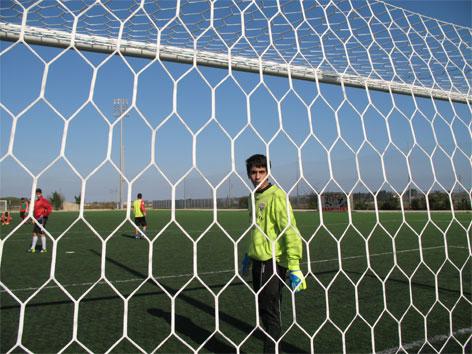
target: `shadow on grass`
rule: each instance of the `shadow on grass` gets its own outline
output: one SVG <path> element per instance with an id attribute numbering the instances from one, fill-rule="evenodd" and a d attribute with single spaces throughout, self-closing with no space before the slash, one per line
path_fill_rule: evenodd
<path id="1" fill-rule="evenodd" d="M 182 316 L 175 313 L 175 320 L 179 325 L 179 329 L 196 343 L 201 343 L 211 336 L 212 332 L 195 324 L 190 317 Z M 213 316 L 215 310 L 213 306 L 187 295 L 190 292 L 205 290 L 204 286 L 189 288 L 183 293 L 179 293 L 179 299 L 186 302 L 190 305 L 203 311 Z M 237 329 L 246 333 L 250 333 L 254 329 L 254 325 L 232 316 L 230 314 L 220 311 L 219 316 L 220 320 Z M 214 337 L 204 345 L 206 350 L 213 352 L 230 353 L 235 352 L 235 349 L 229 344 Z M 106 257 L 107 261 L 119 267 L 137 277 L 145 279 L 146 275 L 110 257 Z M 170 323 L 172 314 L 163 310 L 155 308 L 151 308 L 146 311 L 151 315 L 161 317 Z M 303 350 L 286 342 L 281 342 L 283 352 L 298 353 L 303 352 Z M 83 299 L 82 303 L 116 299 L 120 297 L 117 295 L 107 296 Z M 69 301 L 51 301 L 27 305 L 30 307 L 36 307 L 71 303 Z M 154 291 L 150 291 L 133 295 L 137 297 L 155 296 L 165 294 L 161 289 Z M 413 282 L 412 286 L 435 291 L 436 286 L 417 282 Z M 255 331 L 253 337 L 262 343 L 264 339 L 264 334 L 260 331 Z M 388 281 L 399 283 L 409 287 L 409 282 L 402 279 L 395 279 L 389 278 Z M 166 285 L 160 284 L 168 293 L 175 294 L 178 290 Z M 337 273 L 337 269 L 320 272 L 315 272 L 315 276 Z M 457 293 L 461 291 L 457 290 L 439 287 L 438 291 L 449 293 Z M 0 310 L 15 309 L 20 307 L 17 305 L 1 306 Z M 353 270 L 345 270 L 344 272 L 359 275 L 364 273 Z M 230 287 L 235 287 L 244 286 L 243 282 L 229 284 Z M 91 249 L 90 252 L 101 258 L 101 253 Z M 219 284 L 208 287 L 215 288 L 224 286 L 226 284 Z M 121 235 L 127 237 L 133 237 L 125 233 Z M 472 293 L 464 291 L 464 294 L 470 295 Z M 371 277 L 376 277 L 367 273 L 366 276 Z"/>
<path id="2" fill-rule="evenodd" d="M 182 316 L 175 313 L 175 321 L 178 326 L 179 330 L 185 335 L 192 339 L 195 343 L 202 343 L 208 338 L 212 335 L 212 332 L 200 327 L 194 323 L 190 317 Z M 216 353 L 235 353 L 237 349 L 213 337 L 204 345 L 205 349 L 211 352 Z M 152 308 L 147 310 L 150 315 L 165 319 L 169 323 L 169 327 L 171 323 L 171 313 L 160 309 Z"/>
<path id="3" fill-rule="evenodd" d="M 194 324 L 189 318 L 175 314 L 176 320 L 178 320 L 179 326 L 186 335 L 197 343 L 201 343 L 213 333 Z M 219 315 L 220 320 L 241 331 L 249 333 L 254 329 L 253 325 L 230 315 L 220 310 Z M 181 292 L 178 297 L 189 304 L 213 316 L 215 311 L 214 307 Z M 231 353 L 235 352 L 235 348 L 213 337 L 204 347 L 211 352 Z M 131 268 L 115 260 L 110 257 L 106 257 L 107 261 L 116 265 L 129 272 L 136 277 L 146 278 L 146 275 Z M 159 309 L 151 308 L 147 312 L 154 316 L 161 316 L 170 323 L 171 317 L 170 313 Z M 293 353 L 301 353 L 305 351 L 286 342 L 281 342 L 282 351 Z M 118 299 L 118 295 L 107 296 L 83 299 L 81 303 Z M 28 305 L 28 307 L 37 307 L 70 303 L 70 301 L 52 301 L 33 304 Z M 138 297 L 152 296 L 166 294 L 161 290 L 136 294 L 133 296 Z M 252 336 L 262 342 L 264 341 L 264 333 L 258 330 Z M 160 284 L 163 288 L 171 294 L 175 294 L 178 290 L 172 288 L 166 285 Z M 207 288 L 202 286 L 188 289 L 185 292 L 199 291 Z M 235 287 L 244 286 L 244 283 L 231 283 L 228 287 Z M 20 306 L 8 306 L 0 307 L 3 310 L 16 308 Z M 225 286 L 227 284 L 219 284 L 208 287 L 216 288 Z M 101 253 L 94 250 L 89 250 L 101 258 Z"/>
<path id="4" fill-rule="evenodd" d="M 197 343 L 201 343 L 212 334 L 210 331 L 197 326 L 188 318 L 175 314 L 176 323 L 180 318 L 179 326 L 186 335 Z M 255 328 L 251 324 L 234 317 L 222 311 L 219 311 L 219 318 L 228 324 L 246 333 L 250 332 Z M 183 293 L 179 293 L 179 298 L 191 305 L 211 315 L 214 315 L 214 308 L 207 304 Z M 214 347 L 222 346 L 221 348 L 212 352 L 221 353 L 235 352 L 234 348 L 214 338 L 212 338 L 205 346 L 208 350 L 207 345 Z M 108 261 L 128 271 L 132 274 L 138 277 L 145 277 L 143 274 L 107 256 Z M 281 344 L 284 351 L 292 353 L 301 353 L 305 351 L 286 342 L 282 342 Z M 266 336 L 260 331 L 255 331 L 254 337 L 263 342 Z M 178 290 L 172 288 L 168 286 L 161 284 L 162 287 L 171 294 L 175 294 Z M 163 317 L 170 322 L 170 313 L 160 310 L 156 310 L 160 312 L 169 318 Z M 186 291 L 193 291 L 207 289 L 202 286 L 189 289 Z M 243 286 L 243 283 L 233 283 L 228 286 Z M 215 288 L 224 286 L 225 284 L 210 286 L 210 288 Z M 149 313 L 153 312 L 155 313 L 156 309 L 148 309 Z M 90 250 L 94 253 L 100 256 L 100 254 L 94 250 Z M 161 291 L 156 293 L 164 293 Z"/>

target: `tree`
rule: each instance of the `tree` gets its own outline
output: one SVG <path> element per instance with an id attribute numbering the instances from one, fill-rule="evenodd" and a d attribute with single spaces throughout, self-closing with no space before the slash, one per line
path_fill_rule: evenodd
<path id="1" fill-rule="evenodd" d="M 313 209 L 316 210 L 318 209 L 318 196 L 315 192 L 311 192 L 309 196 L 309 204 L 308 202 L 309 209 Z"/>
<path id="2" fill-rule="evenodd" d="M 49 198 L 48 198 L 52 205 L 54 209 L 58 210 L 63 208 L 63 204 L 65 199 L 63 195 L 56 191 L 55 190 Z"/>
<path id="3" fill-rule="evenodd" d="M 357 210 L 367 210 L 368 208 L 368 206 L 365 200 L 363 199 L 359 200 L 355 200 L 354 203 L 354 209 Z"/>
<path id="4" fill-rule="evenodd" d="M 81 194 L 77 195 L 79 196 L 74 196 L 75 203 L 80 205 L 81 201 Z"/>
<path id="5" fill-rule="evenodd" d="M 382 190 L 378 194 L 377 198 L 379 206 L 379 209 L 384 210 L 395 210 L 399 209 L 400 205 L 397 195 L 391 192 Z"/>
<path id="6" fill-rule="evenodd" d="M 438 191 L 434 191 L 436 192 L 432 192 L 429 196 L 430 208 L 433 210 L 449 210 L 450 208 L 450 204 L 449 195 L 446 193 Z"/>
<path id="7" fill-rule="evenodd" d="M 240 197 L 238 201 L 238 207 L 241 209 L 247 209 L 248 207 L 248 197 Z"/>
<path id="8" fill-rule="evenodd" d="M 422 197 L 415 197 L 411 202 L 411 209 L 414 210 L 426 210 L 426 202 L 424 196 Z"/>
<path id="9" fill-rule="evenodd" d="M 458 208 L 456 209 L 463 210 L 471 210 L 471 205 L 470 200 L 465 197 L 461 199 L 460 200 L 458 204 Z"/>

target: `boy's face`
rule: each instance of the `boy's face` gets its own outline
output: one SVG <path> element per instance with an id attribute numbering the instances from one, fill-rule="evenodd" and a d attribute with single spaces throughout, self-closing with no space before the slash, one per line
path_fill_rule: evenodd
<path id="1" fill-rule="evenodd" d="M 249 172 L 249 177 L 254 186 L 255 187 L 260 186 L 256 189 L 258 190 L 263 189 L 268 186 L 268 176 L 267 169 L 264 167 L 256 167 L 252 166 Z"/>

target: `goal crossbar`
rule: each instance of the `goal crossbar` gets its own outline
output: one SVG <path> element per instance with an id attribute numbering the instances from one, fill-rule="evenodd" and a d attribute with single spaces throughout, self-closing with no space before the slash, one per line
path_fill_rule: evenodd
<path id="1" fill-rule="evenodd" d="M 286 64 L 265 60 L 233 55 L 166 45 L 159 45 L 147 42 L 135 41 L 92 35 L 76 33 L 75 35 L 69 32 L 49 29 L 32 26 L 23 26 L 15 24 L 0 22 L 0 40 L 15 42 L 21 40 L 30 44 L 62 48 L 76 48 L 80 50 L 103 53 L 120 53 L 125 56 L 153 59 L 157 57 L 161 60 L 181 63 L 185 63 L 220 68 L 230 68 L 234 70 L 259 73 L 296 79 L 348 86 L 406 95 L 414 95 L 418 97 L 424 97 L 463 103 L 472 103 L 472 95 L 451 91 L 447 91 L 392 81 L 380 80 L 358 75 L 325 71 L 314 67 Z"/>

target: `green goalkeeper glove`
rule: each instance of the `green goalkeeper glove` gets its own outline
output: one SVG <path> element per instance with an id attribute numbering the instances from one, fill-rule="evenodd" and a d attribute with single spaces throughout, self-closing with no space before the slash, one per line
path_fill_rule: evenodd
<path id="1" fill-rule="evenodd" d="M 289 280 L 291 288 L 296 292 L 307 289 L 306 288 L 306 282 L 302 272 L 299 270 L 291 270 L 289 273 Z"/>

